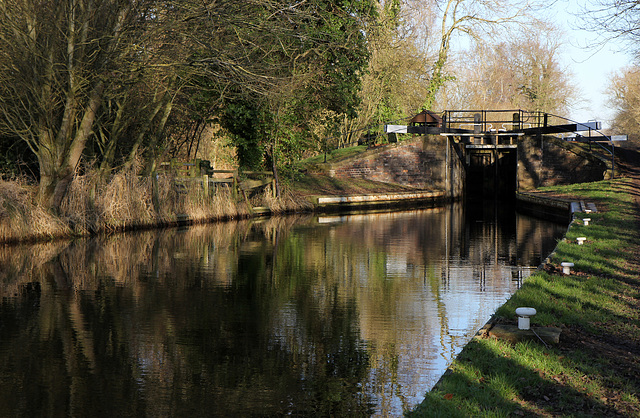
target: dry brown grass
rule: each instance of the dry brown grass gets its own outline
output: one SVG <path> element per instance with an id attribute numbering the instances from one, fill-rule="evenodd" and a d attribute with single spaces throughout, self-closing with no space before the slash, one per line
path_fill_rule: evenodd
<path id="1" fill-rule="evenodd" d="M 0 180 L 0 242 L 6 242 L 30 240 L 40 238 L 51 238 L 57 236 L 69 234 L 71 231 L 67 224 L 41 207 L 35 204 L 33 199 L 34 193 L 32 188 L 21 182 L 7 182 Z"/>
<path id="2" fill-rule="evenodd" d="M 284 190 L 279 198 L 274 197 L 269 187 L 266 187 L 261 197 L 261 205 L 267 207 L 275 214 L 281 214 L 287 212 L 302 212 L 312 210 L 313 206 L 310 201 L 302 196 L 293 193 L 288 189 Z"/>
<path id="3" fill-rule="evenodd" d="M 156 219 L 154 208 L 153 209 L 150 179 L 138 177 L 133 171 L 116 173 L 109 182 L 101 187 L 96 198 L 96 208 L 99 217 L 100 229 L 111 230 L 117 230 L 150 224 Z"/>
<path id="4" fill-rule="evenodd" d="M 70 186 L 68 194 L 62 203 L 61 212 L 61 217 L 73 230 L 77 234 L 82 235 L 98 230 L 99 221 L 95 206 L 96 185 L 93 173 L 88 175 L 76 177 Z"/>
<path id="5" fill-rule="evenodd" d="M 199 183 L 193 183 L 188 185 L 185 193 L 181 193 L 175 201 L 175 206 L 174 211 L 181 214 L 196 223 L 206 222 L 218 219 L 234 219 L 246 217 L 250 214 L 250 211 L 244 203 L 238 202 L 233 197 L 231 192 L 227 190 L 220 190 L 213 195 L 205 195 L 204 191 Z"/>
<path id="6" fill-rule="evenodd" d="M 213 194 L 205 195 L 200 183 L 196 181 L 177 188 L 174 179 L 168 176 L 157 177 L 156 199 L 153 198 L 154 187 L 152 178 L 139 177 L 134 166 L 131 170 L 118 172 L 105 182 L 100 182 L 96 173 L 90 171 L 74 179 L 60 209 L 59 216 L 55 216 L 34 203 L 35 189 L 19 182 L 0 182 L 0 242 L 12 242 L 73 235 L 83 236 L 101 232 L 115 231 L 160 225 L 169 225 L 181 222 L 202 223 L 225 219 L 239 219 L 250 216 L 251 208 L 241 199 L 236 199 L 229 190 L 222 189 Z M 280 199 L 275 199 L 269 190 L 257 197 L 257 205 L 269 207 L 273 213 L 310 210 L 310 203 L 286 190 Z"/>

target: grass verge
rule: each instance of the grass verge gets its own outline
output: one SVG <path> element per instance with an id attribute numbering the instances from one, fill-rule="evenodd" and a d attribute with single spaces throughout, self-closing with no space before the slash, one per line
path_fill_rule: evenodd
<path id="1" fill-rule="evenodd" d="M 640 199 L 637 184 L 628 179 L 615 180 L 542 189 L 542 192 L 596 202 L 600 212 L 589 214 L 592 223 L 586 227 L 582 221 L 586 214 L 579 214 L 568 230 L 565 240 L 559 243 L 545 270 L 532 276 L 495 315 L 496 322 L 516 324 L 515 307 L 532 306 L 539 312 L 531 321 L 533 327 L 552 325 L 562 328 L 560 344 L 550 347 L 531 342 L 514 344 L 489 338 L 476 338 L 465 347 L 438 384 L 410 415 L 418 417 L 517 416 L 640 416 L 640 283 L 638 267 L 640 243 L 636 199 Z M 562 275 L 559 265 L 563 260 L 575 263 L 573 275 Z M 575 238 L 583 236 L 587 238 L 585 245 L 577 245 Z"/>
<path id="2" fill-rule="evenodd" d="M 395 193 L 406 192 L 415 192 L 417 188 L 396 184 L 379 182 L 370 180 L 354 178 L 344 179 L 337 178 L 321 175 L 306 175 L 293 182 L 292 187 L 297 194 L 305 196 L 314 195 L 349 195 L 370 194 L 391 192 Z"/>
<path id="3" fill-rule="evenodd" d="M 35 204 L 35 188 L 24 183 L 0 181 L 0 243 L 44 240 L 58 237 L 87 235 L 98 233 L 176 224 L 185 222 L 198 223 L 251 216 L 251 207 L 227 190 L 222 190 L 214 194 L 205 194 L 200 184 L 190 184 L 177 188 L 172 178 L 160 176 L 155 187 L 150 178 L 138 177 L 133 170 L 117 173 L 105 182 L 98 181 L 96 173 L 90 172 L 74 179 L 58 213 L 54 214 Z M 259 204 L 270 207 L 275 212 L 290 208 L 295 209 L 305 203 L 296 200 L 285 194 L 282 199 L 259 197 L 255 199 Z"/>

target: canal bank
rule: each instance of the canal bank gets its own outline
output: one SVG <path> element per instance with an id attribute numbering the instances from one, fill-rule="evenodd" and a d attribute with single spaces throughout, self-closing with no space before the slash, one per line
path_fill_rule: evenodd
<path id="1" fill-rule="evenodd" d="M 515 344 L 486 336 L 478 336 L 465 347 L 433 390 L 428 393 L 421 405 L 412 412 L 414 416 L 640 416 L 640 327 L 640 265 L 640 234 L 638 208 L 640 181 L 637 169 L 630 171 L 631 177 L 605 181 L 542 189 L 529 196 L 530 202 L 525 207 L 545 206 L 553 212 L 566 208 L 566 202 L 596 202 L 598 213 L 585 213 L 586 207 L 581 205 L 565 236 L 548 259 L 496 313 L 491 322 L 499 324 L 517 324 L 515 309 L 523 306 L 534 307 L 539 313 L 530 319 L 533 327 L 556 327 L 562 330 L 559 345 L 549 345 L 530 341 Z M 570 275 L 563 274 L 561 262 L 570 262 L 575 264 Z M 580 237 L 586 237 L 586 242 L 582 246 L 576 241 Z M 592 219 L 587 226 L 583 218 Z"/>
<path id="2" fill-rule="evenodd" d="M 199 186 L 177 192 L 169 179 L 163 182 L 157 194 L 162 197 L 157 202 L 153 199 L 149 182 L 143 178 L 125 173 L 114 177 L 108 184 L 95 193 L 88 175 L 74 178 L 73 191 L 65 200 L 61 210 L 57 213 L 52 213 L 35 204 L 35 189 L 20 182 L 0 181 L 0 244 L 13 244 L 92 236 L 108 233 L 213 223 L 222 221 L 317 211 L 352 211 L 439 205 L 447 201 L 443 192 L 422 190 L 407 186 L 362 179 L 336 179 L 325 176 L 308 175 L 285 186 L 279 199 L 266 191 L 261 194 L 244 194 L 239 198 L 225 189 L 213 195 L 205 195 Z"/>

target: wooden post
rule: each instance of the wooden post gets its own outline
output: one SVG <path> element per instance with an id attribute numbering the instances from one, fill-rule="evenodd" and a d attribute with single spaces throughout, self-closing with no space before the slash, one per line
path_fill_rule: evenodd
<path id="1" fill-rule="evenodd" d="M 234 169 L 233 174 L 232 191 L 232 195 L 235 201 L 237 199 L 238 181 L 238 171 Z"/>
<path id="2" fill-rule="evenodd" d="M 202 176 L 203 180 L 204 196 L 207 197 L 208 197 L 209 193 L 209 176 L 206 174 Z"/>
<path id="3" fill-rule="evenodd" d="M 151 173 L 152 189 L 152 203 L 154 207 L 154 210 L 158 213 L 160 212 L 159 195 L 158 178 L 158 174 L 155 170 Z"/>

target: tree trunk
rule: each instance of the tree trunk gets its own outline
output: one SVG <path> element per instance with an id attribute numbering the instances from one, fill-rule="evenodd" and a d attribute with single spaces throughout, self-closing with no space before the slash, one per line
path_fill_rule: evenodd
<path id="1" fill-rule="evenodd" d="M 157 145 L 158 140 L 157 136 L 162 132 L 171 112 L 173 103 L 173 97 L 169 91 L 165 91 L 161 97 L 158 97 L 158 92 L 155 96 L 153 106 L 150 110 L 144 123 L 139 131 L 137 138 L 124 164 L 125 169 L 129 169 L 133 164 L 137 153 L 145 138 L 152 130 L 153 122 L 158 114 L 162 111 L 162 116 L 155 129 L 156 135 L 149 145 L 149 149 L 153 150 Z M 154 154 L 145 169 L 145 174 L 150 175 L 155 169 L 156 158 Z M 169 85 L 173 84 L 174 79 Z"/>
<path id="2" fill-rule="evenodd" d="M 275 197 L 278 198 L 282 195 L 281 194 L 279 179 L 276 160 L 275 148 L 275 144 L 272 144 L 272 170 L 274 178 L 275 188 Z"/>
<path id="3" fill-rule="evenodd" d="M 38 155 L 41 177 L 37 198 L 38 203 L 55 213 L 59 212 L 62 201 L 66 195 L 85 147 L 88 139 L 92 132 L 92 128 L 101 102 L 104 89 L 104 82 L 98 82 L 91 93 L 90 98 L 79 126 L 73 138 L 60 138 L 54 139 L 48 130 L 41 130 L 40 149 Z"/>

